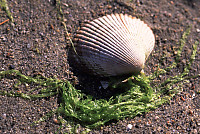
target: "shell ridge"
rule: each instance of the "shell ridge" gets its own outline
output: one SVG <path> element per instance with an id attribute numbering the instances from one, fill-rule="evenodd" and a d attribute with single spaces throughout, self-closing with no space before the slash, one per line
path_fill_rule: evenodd
<path id="1" fill-rule="evenodd" d="M 104 53 L 101 51 L 98 51 L 94 49 L 92 47 L 91 51 L 88 52 L 88 48 L 91 48 L 89 46 L 83 47 L 82 51 L 84 51 L 90 54 L 90 56 L 93 56 L 95 51 L 95 53 L 99 52 L 98 53 L 98 55 L 97 57 L 91 59 L 94 61 L 96 61 L 94 59 L 98 57 L 101 57 L 103 59 L 110 59 L 114 57 L 113 55 L 109 55 L 108 53 Z M 118 58 L 117 60 L 113 61 L 117 63 L 123 63 L 121 64 L 125 63 L 120 60 Z M 87 57 L 89 56 L 87 55 L 82 55 Z M 105 54 L 107 55 L 105 56 L 104 54 Z M 96 55 L 97 55 L 97 54 L 94 54 Z M 109 58 L 106 58 L 107 57 Z"/>
<path id="2" fill-rule="evenodd" d="M 104 19 L 103 21 L 103 18 L 100 18 L 98 22 L 97 20 L 96 23 L 100 24 L 99 23 L 105 24 L 103 26 L 103 28 L 107 29 L 108 32 L 113 35 L 116 39 L 117 40 L 122 44 L 124 44 L 124 41 L 122 37 L 115 32 L 117 31 L 113 29 L 115 29 L 112 24 L 107 23 Z"/>
<path id="3" fill-rule="evenodd" d="M 119 53 L 117 53 L 117 48 L 114 47 L 107 44 L 111 44 L 112 43 L 108 40 L 104 40 L 106 39 L 102 40 L 104 39 L 99 36 L 98 38 L 98 35 L 94 35 L 93 33 L 93 36 L 91 31 L 90 33 L 88 29 L 87 28 L 87 33 L 82 31 L 84 29 L 82 28 L 83 29 L 79 31 L 81 34 L 86 36 L 85 38 L 87 38 L 87 36 L 90 38 L 93 40 L 94 39 L 99 42 L 101 42 L 97 44 L 106 49 L 109 49 L 110 52 L 114 53 L 120 57 L 122 57 L 124 61 L 127 61 L 127 58 L 124 56 L 123 55 L 119 55 Z M 122 53 L 125 55 L 127 54 L 123 51 Z M 95 40 L 94 43 L 96 43 Z M 84 39 L 84 37 L 82 38 Z"/>
<path id="4" fill-rule="evenodd" d="M 102 29 L 97 29 L 96 26 L 90 27 L 92 26 L 88 26 L 87 28 L 91 28 L 89 29 L 96 31 L 94 32 L 98 32 L 100 34 L 105 35 L 103 36 L 107 35 L 110 37 L 106 37 L 104 38 L 111 39 L 112 39 L 113 43 L 118 44 L 116 43 L 121 43 L 117 41 L 119 40 L 116 40 L 116 37 L 112 35 L 112 34 L 107 31 L 105 31 L 105 29 L 100 28 Z M 92 25 L 92 24 L 91 23 L 91 25 Z M 97 23 L 97 25 L 98 25 L 98 24 Z"/>
<path id="5" fill-rule="evenodd" d="M 125 18 L 123 16 L 125 15 L 121 14 L 120 15 L 116 15 L 112 17 L 116 17 L 117 20 L 121 20 L 117 22 L 122 22 L 120 24 L 124 26 L 124 28 L 128 34 L 126 34 L 127 41 L 128 39 L 129 41 L 127 44 L 127 46 L 129 50 L 129 55 L 133 60 L 134 58 L 133 54 L 131 54 L 132 50 L 131 52 L 131 46 L 132 48 L 131 44 L 133 44 L 133 40 L 134 42 L 133 37 L 131 33 L 128 29 L 127 23 L 125 23 Z"/>
<path id="6" fill-rule="evenodd" d="M 103 52 L 105 53 L 109 53 L 107 54 L 113 55 L 117 58 L 120 59 L 125 62 L 128 62 L 128 58 L 127 60 L 126 57 L 122 56 L 118 53 L 113 51 L 112 49 L 107 49 L 110 47 L 106 47 L 100 44 L 103 42 L 100 42 L 91 37 L 85 36 L 82 34 L 79 35 L 78 33 L 77 35 L 79 38 L 79 42 L 80 42 L 84 43 L 81 45 L 84 46 L 86 42 L 91 48 L 98 49 L 98 50 Z M 96 44 L 98 45 L 93 45 Z"/>
<path id="7" fill-rule="evenodd" d="M 120 44 L 124 44 L 124 41 L 126 44 L 126 42 L 123 37 L 123 36 L 118 33 L 118 29 L 116 29 L 115 25 L 106 17 L 102 18 L 100 18 L 99 21 L 104 24 L 104 28 L 106 26 L 108 28 L 110 32 L 111 33 L 115 36 L 118 41 L 122 43 Z"/>
<path id="8" fill-rule="evenodd" d="M 118 45 L 118 47 L 121 49 L 118 49 L 118 53 L 122 54 L 122 53 L 130 51 L 128 47 L 124 47 L 127 46 L 128 42 L 127 43 L 124 37 L 123 39 L 122 35 L 119 41 L 123 41 L 126 43 L 121 42 L 123 43 Z M 130 57 L 129 53 L 126 53 L 126 55 L 127 57 L 125 58 L 127 62 L 131 62 L 129 63 L 133 64 L 135 63 L 131 60 L 130 59 L 132 58 L 128 58 Z M 108 28 L 113 29 L 114 29 L 114 27 L 111 22 L 108 21 L 110 20 L 106 20 L 110 23 L 106 24 L 109 26 L 113 26 L 113 28 L 111 27 Z M 115 31 L 112 31 L 116 33 L 116 36 L 117 34 L 119 38 L 120 34 Z M 103 19 L 102 22 L 103 23 L 105 24 L 106 23 Z"/>
<path id="9" fill-rule="evenodd" d="M 114 62 L 112 63 L 113 62 L 107 62 L 105 65 L 103 64 L 98 65 L 98 67 L 103 66 L 101 67 L 107 69 L 109 68 L 107 67 L 111 68 L 115 67 L 116 69 L 119 65 L 122 66 L 125 68 L 127 67 L 127 64 L 123 64 L 125 63 L 120 61 L 121 60 L 116 60 L 114 61 L 112 59 L 110 56 L 106 56 L 103 54 L 98 54 L 98 56 L 92 56 L 88 57 L 87 55 L 82 57 L 84 61 L 86 66 L 90 65 L 92 65 L 88 67 L 92 68 L 91 67 L 94 69 L 92 70 L 96 70 L 95 66 L 96 68 L 96 66 L 92 64 L 99 60 L 100 61 L 101 61 L 100 63 L 102 63 L 102 59 L 103 60 L 112 61 Z M 91 52 L 94 50 L 92 49 L 89 54 L 93 55 L 95 53 Z M 88 49 L 83 50 L 85 49 L 81 50 L 84 51 L 86 51 L 88 54 Z M 110 57 L 111 58 L 104 58 L 106 57 Z M 106 65 L 106 67 L 103 67 L 104 66 Z M 98 62 L 96 62 L 98 63 L 100 62 Z M 105 73 L 104 75 L 106 75 Z M 92 57 L 94 58 L 91 58 Z M 109 60 L 110 59 L 112 60 Z"/>
<path id="10" fill-rule="evenodd" d="M 139 53 L 135 51 L 139 49 L 130 49 L 133 51 L 131 51 L 127 50 L 128 48 L 129 47 L 124 47 L 122 48 L 126 48 L 126 53 L 127 52 L 129 52 L 128 55 L 127 59 L 130 59 L 128 61 L 132 64 L 136 66 L 141 66 L 142 65 L 143 67 L 143 63 L 144 62 L 140 63 L 136 62 L 140 59 L 137 58 L 141 58 L 144 59 L 145 61 L 145 58 L 142 58 L 144 56 L 137 56 L 136 58 L 135 54 Z M 102 20 L 105 19 L 106 19 L 108 23 L 106 26 L 110 26 L 108 27 L 113 30 L 114 28 L 113 23 L 112 24 L 110 20 L 109 22 L 109 18 L 108 20 L 107 17 L 103 16 L 105 17 L 99 18 L 99 19 L 104 22 L 101 23 L 105 24 L 106 22 Z M 123 46 L 130 46 L 130 48 L 131 48 L 133 47 L 129 45 L 132 45 L 130 43 L 128 44 L 123 44 Z M 124 41 L 125 42 L 126 42 L 123 37 L 119 38 Z M 119 36 L 121 35 L 117 33 L 118 32 L 112 31 L 114 32 Z M 140 64 L 138 65 L 136 65 L 136 63 Z M 131 54 L 132 52 L 132 56 Z M 113 29 L 112 28 L 113 26 Z M 145 57 L 145 54 L 144 55 Z"/>
<path id="11" fill-rule="evenodd" d="M 155 42 L 154 36 L 152 31 L 148 25 L 142 21 L 138 19 L 137 18 L 137 22 L 138 22 L 140 27 L 141 27 L 139 32 L 140 32 L 142 36 L 143 34 L 143 37 L 141 36 L 137 38 L 141 38 L 140 43 L 141 41 L 141 45 L 142 43 L 144 48 L 145 48 L 145 60 L 146 58 L 147 60 L 148 56 L 152 50 Z M 145 37 L 146 37 L 146 40 L 142 39 Z M 152 40 L 154 42 L 150 43 L 152 42 L 148 40 Z M 147 42 L 149 43 L 146 43 Z M 149 49 L 150 48 L 152 49 Z"/>
<path id="12" fill-rule="evenodd" d="M 155 41 L 155 38 L 149 26 L 142 21 L 131 16 L 126 14 L 125 15 L 121 14 L 111 14 L 91 21 L 83 26 L 79 31 L 75 37 L 78 39 L 75 46 L 79 55 L 76 61 L 83 65 L 87 68 L 84 68 L 90 70 L 93 74 L 98 75 L 102 77 L 107 77 L 111 76 L 122 75 L 139 72 L 144 66 L 145 61 L 153 49 Z"/>
<path id="13" fill-rule="evenodd" d="M 105 19 L 104 23 L 105 22 L 109 25 L 107 26 L 110 26 L 110 30 L 112 30 L 115 34 L 116 32 L 116 35 L 120 37 L 120 41 L 121 39 L 123 44 L 123 41 L 125 45 L 126 44 L 128 43 L 128 39 L 127 41 L 126 39 L 123 33 L 122 34 L 123 28 L 122 27 L 118 27 L 120 26 L 115 23 L 118 22 L 114 20 L 112 16 L 113 15 L 108 15 L 110 16 L 104 17 L 104 21 Z"/>
<path id="14" fill-rule="evenodd" d="M 113 51 L 112 50 L 110 51 L 111 50 L 107 48 L 109 47 L 104 47 L 100 46 L 101 44 L 101 42 L 97 41 L 92 38 L 88 38 L 88 39 L 91 43 L 88 43 L 88 42 L 86 38 L 85 40 L 85 38 L 83 35 L 79 36 L 79 38 L 83 39 L 79 41 L 84 42 L 82 46 L 84 46 L 87 41 L 88 44 L 86 45 L 88 45 L 93 48 L 95 49 L 99 49 L 97 50 L 101 51 L 105 53 L 109 53 L 107 54 L 113 55 L 124 61 L 128 61 L 123 57 L 122 57 L 117 53 L 116 53 Z M 96 45 L 94 47 L 94 44 L 98 44 Z"/>
<path id="15" fill-rule="evenodd" d="M 130 49 L 128 47 L 124 47 L 124 46 L 127 46 L 128 43 L 129 43 L 127 40 L 125 40 L 126 38 L 124 38 L 124 36 L 119 33 L 117 33 L 116 31 L 118 31 L 118 30 L 114 30 L 115 28 L 114 28 L 115 25 L 113 26 L 113 23 L 111 23 L 107 17 L 104 17 L 104 19 L 106 19 L 105 21 L 107 21 L 108 22 L 109 26 L 113 26 L 113 28 L 112 27 L 110 29 L 112 29 L 114 33 L 115 32 L 118 36 L 122 37 L 120 39 L 121 41 L 124 41 L 125 43 L 122 43 L 122 45 L 119 44 L 119 48 L 121 48 L 119 51 L 121 54 L 123 51 L 126 51 L 127 52 L 127 51 L 130 51 Z M 129 62 L 133 62 L 129 60 Z M 129 57 L 129 55 L 126 54 Z M 110 16 L 108 16 L 109 18 Z M 112 21 L 113 22 L 113 21 Z M 117 26 L 116 26 L 117 27 Z"/>
<path id="16" fill-rule="evenodd" d="M 114 40 L 119 42 L 119 41 L 116 36 L 115 34 L 109 32 L 109 29 L 105 28 L 107 27 L 101 26 L 104 28 L 99 27 L 100 29 L 100 31 L 101 29 L 103 33 L 104 32 L 109 35 L 110 35 L 110 37 Z M 90 23 L 92 24 L 96 27 L 98 28 L 99 23 Z M 120 43 L 121 43 L 121 42 L 120 41 Z"/>
<path id="17" fill-rule="evenodd" d="M 135 63 L 135 66 L 138 62 L 137 63 L 138 59 L 137 60 L 138 55 L 137 57 L 135 56 L 137 53 L 137 51 L 140 51 L 140 48 L 136 47 L 138 48 L 133 48 L 133 45 L 131 44 L 135 44 L 137 43 L 134 39 L 133 41 L 134 37 L 133 39 L 133 33 L 132 35 L 129 29 L 127 32 L 128 33 L 127 35 L 127 39 L 131 41 L 129 42 L 131 43 L 127 44 L 128 49 L 129 47 L 130 49 L 130 53 L 129 51 L 130 60 L 131 58 L 134 65 Z M 122 20 L 124 27 L 125 25 L 126 30 L 127 28 L 130 29 L 130 25 L 133 25 L 134 23 L 129 24 L 128 22 L 127 24 L 127 20 L 129 22 L 130 17 L 128 15 L 124 15 L 120 14 L 118 19 Z M 139 56 L 142 57 L 144 56 Z M 140 66 L 140 65 L 136 65 L 139 66 Z"/>
<path id="18" fill-rule="evenodd" d="M 121 42 L 118 43 L 119 45 L 117 45 L 118 47 L 124 51 L 127 51 L 127 49 L 123 49 L 122 45 L 120 45 L 120 44 L 124 44 Z M 115 41 L 117 39 L 117 41 L 121 41 L 117 38 L 116 37 L 116 35 L 114 36 L 115 38 L 114 37 Z M 100 24 L 96 23 L 98 24 L 94 23 L 94 26 L 95 24 L 98 25 Z M 104 32 L 106 32 L 105 30 Z M 114 47 L 116 47 L 115 45 Z M 97 27 L 99 26 L 96 26 Z M 117 43 L 116 43 L 116 44 L 117 44 Z"/>
<path id="19" fill-rule="evenodd" d="M 86 28 L 87 29 L 82 29 L 82 30 L 87 32 L 88 34 L 88 36 L 92 37 L 92 36 L 96 37 L 94 38 L 102 42 L 104 41 L 106 42 L 102 43 L 109 47 L 110 45 L 107 44 L 118 44 L 116 42 L 109 38 L 109 39 L 103 36 L 100 35 L 103 34 L 96 31 L 94 31 L 90 29 Z M 116 49 L 116 48 L 112 46 L 112 49 Z"/>
<path id="20" fill-rule="evenodd" d="M 124 50 L 122 46 L 119 47 L 123 49 L 120 49 L 122 54 L 124 54 L 128 56 L 125 52 L 127 50 Z M 109 45 L 109 47 L 112 47 L 112 49 L 117 47 L 115 46 L 111 45 L 113 46 Z M 116 45 L 117 45 L 117 43 L 113 43 Z M 109 44 L 111 44 L 110 42 Z M 89 28 L 90 28 L 90 27 L 89 26 Z M 87 28 L 87 30 L 88 30 L 88 29 Z M 104 37 L 105 37 L 105 36 L 104 35 Z M 107 41 L 108 41 L 108 40 L 107 39 Z M 126 61 L 127 61 L 127 60 L 126 59 Z"/>
<path id="21" fill-rule="evenodd" d="M 95 64 L 94 66 L 94 61 L 89 61 L 89 60 L 91 58 L 87 59 L 89 63 L 85 63 L 89 65 L 90 66 L 88 67 L 93 66 L 93 69 L 91 70 L 95 70 L 93 71 L 100 75 L 106 76 L 110 76 L 114 74 L 119 75 L 125 72 L 123 71 L 126 70 L 126 73 L 124 74 L 128 74 L 132 72 L 133 71 L 126 66 L 128 65 L 119 64 L 121 63 L 113 62 L 114 63 L 110 62 L 107 61 L 105 62 L 110 64 L 105 64 L 101 65 Z M 100 59 L 95 59 L 95 63 L 96 62 L 99 60 L 101 62 L 103 61 Z M 121 70 L 120 70 L 117 68 L 121 68 Z M 112 66 L 110 65 L 111 63 L 112 65 Z M 109 60 L 108 58 L 107 60 Z M 101 69 L 101 73 L 100 71 Z"/>
<path id="22" fill-rule="evenodd" d="M 112 19 L 115 21 L 118 26 L 122 26 L 118 28 L 121 28 L 119 29 L 120 33 L 118 34 L 121 34 L 124 39 L 125 40 L 127 45 L 130 44 L 131 44 L 130 37 L 130 33 L 127 29 L 126 25 L 124 24 L 122 19 L 121 19 L 119 15 L 112 15 Z M 131 50 L 129 49 L 131 48 L 127 47 L 128 50 Z"/>

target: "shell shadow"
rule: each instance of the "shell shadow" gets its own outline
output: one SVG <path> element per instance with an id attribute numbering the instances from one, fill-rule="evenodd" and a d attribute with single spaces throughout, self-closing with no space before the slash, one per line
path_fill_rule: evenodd
<path id="1" fill-rule="evenodd" d="M 129 77 L 129 76 L 126 75 L 126 76 L 110 77 L 103 77 L 92 75 L 93 73 L 88 70 L 84 65 L 80 64 L 78 64 L 77 57 L 74 57 L 74 50 L 71 48 L 70 47 L 68 54 L 68 60 L 70 67 L 71 71 L 73 72 L 74 76 L 77 76 L 78 80 L 78 84 L 74 87 L 79 90 L 80 90 L 84 93 L 91 96 L 96 99 L 108 99 L 113 96 L 115 96 L 126 91 L 126 90 L 121 88 L 117 88 L 114 90 L 110 88 L 109 87 L 104 89 L 102 86 L 101 81 L 107 81 L 109 82 L 114 79 L 118 80 L 122 80 Z"/>

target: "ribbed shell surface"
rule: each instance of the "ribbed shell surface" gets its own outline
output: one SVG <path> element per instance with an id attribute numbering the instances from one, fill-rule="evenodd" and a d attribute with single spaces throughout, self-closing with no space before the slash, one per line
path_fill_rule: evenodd
<path id="1" fill-rule="evenodd" d="M 82 26 L 75 37 L 77 41 L 75 44 L 75 48 L 77 52 L 77 56 L 74 52 L 76 58 L 78 62 L 86 67 L 89 71 L 93 73 L 93 75 L 98 75 L 104 77 L 123 75 L 140 72 L 143 67 L 146 60 L 153 49 L 154 48 L 155 40 L 153 33 L 151 30 L 144 22 L 129 15 L 117 14 L 111 14 L 113 15 L 108 15 L 94 20 Z"/>

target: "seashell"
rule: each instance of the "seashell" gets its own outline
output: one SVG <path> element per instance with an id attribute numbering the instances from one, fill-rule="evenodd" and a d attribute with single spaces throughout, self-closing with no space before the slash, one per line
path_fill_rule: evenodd
<path id="1" fill-rule="evenodd" d="M 151 29 L 141 20 L 136 18 L 129 15 L 117 14 L 112 14 L 98 18 L 83 25 L 77 33 L 75 37 L 76 41 L 74 47 L 76 51 L 70 54 L 69 56 L 73 57 L 76 63 L 79 68 L 84 68 L 93 75 L 97 75 L 103 77 L 118 76 L 131 74 L 135 73 L 139 73 L 143 68 L 146 60 L 153 49 L 155 42 L 155 38 L 153 33 Z"/>

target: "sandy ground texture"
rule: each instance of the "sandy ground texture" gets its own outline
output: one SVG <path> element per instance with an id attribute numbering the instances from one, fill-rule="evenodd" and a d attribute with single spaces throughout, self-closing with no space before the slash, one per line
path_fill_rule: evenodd
<path id="1" fill-rule="evenodd" d="M 20 70 L 23 74 L 31 76 L 39 74 L 49 77 L 55 76 L 60 79 L 65 79 L 74 81 L 78 75 L 74 76 L 73 71 L 68 64 L 67 56 L 67 49 L 70 44 L 63 27 L 57 14 L 56 3 L 54 0 L 8 0 L 8 5 L 15 21 L 13 25 L 8 22 L 0 25 L 0 71 L 11 69 L 15 69 Z M 73 37 L 76 31 L 80 28 L 81 24 L 107 14 L 116 13 L 128 13 L 141 19 L 151 27 L 155 35 L 156 39 L 155 49 L 146 64 L 145 71 L 147 75 L 155 70 L 159 63 L 163 68 L 171 64 L 174 56 L 173 50 L 179 47 L 177 44 L 183 32 L 190 26 L 191 32 L 184 48 L 183 57 L 179 66 L 164 76 L 160 78 L 161 80 L 181 72 L 185 66 L 187 61 L 191 54 L 192 50 L 192 45 L 196 41 L 200 41 L 200 0 L 108 0 L 61 0 L 61 5 L 69 33 Z M 182 133 L 200 133 L 200 82 L 199 77 L 191 80 L 183 86 L 183 91 L 172 99 L 169 103 L 162 106 L 155 110 L 131 119 L 127 119 L 116 122 L 110 123 L 89 133 Z M 33 101 L 26 100 L 19 98 L 0 96 L 0 133 L 56 133 L 54 132 L 62 133 L 67 132 L 67 128 L 64 127 L 59 131 L 60 124 L 56 122 L 56 115 L 37 125 L 32 125 L 33 121 L 36 121 L 51 110 L 58 107 L 57 96 L 44 99 L 40 99 Z M 190 70 L 190 76 L 200 74 L 200 48 L 198 44 L 198 47 L 196 59 Z M 15 91 L 12 87 L 16 80 L 4 79 L 0 81 L 0 90 Z M 1 8 L 0 13 L 0 23 L 8 19 L 7 14 Z M 20 89 L 20 92 L 27 92 L 30 88 L 25 86 Z M 83 128 L 79 126 L 77 133 L 81 132 Z M 134 127 L 127 129 L 128 123 Z"/>

